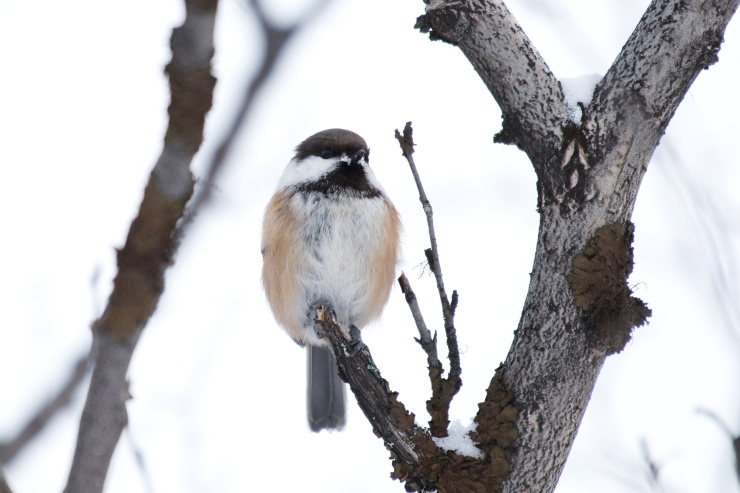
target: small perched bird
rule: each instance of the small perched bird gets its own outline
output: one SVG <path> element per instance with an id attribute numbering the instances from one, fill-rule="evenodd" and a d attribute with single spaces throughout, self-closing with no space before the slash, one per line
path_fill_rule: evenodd
<path id="1" fill-rule="evenodd" d="M 338 375 L 336 362 L 327 342 L 317 335 L 314 328 L 317 307 L 322 306 L 331 310 L 342 327 L 359 337 L 359 330 L 380 316 L 389 296 L 395 274 L 399 251 L 400 222 L 399 215 L 369 166 L 369 149 L 363 138 L 350 130 L 328 129 L 312 135 L 297 146 L 295 155 L 284 170 L 275 193 L 266 209 L 263 226 L 262 248 L 263 262 L 262 280 L 268 301 L 276 320 L 298 344 L 307 348 L 307 414 L 311 430 L 342 429 L 346 421 L 345 387 Z"/>

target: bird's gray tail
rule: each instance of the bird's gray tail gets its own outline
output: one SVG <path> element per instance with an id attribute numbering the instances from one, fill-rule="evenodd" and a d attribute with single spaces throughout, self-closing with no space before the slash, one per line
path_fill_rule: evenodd
<path id="1" fill-rule="evenodd" d="M 312 431 L 317 432 L 323 429 L 341 430 L 346 423 L 345 386 L 338 374 L 336 362 L 329 348 L 309 345 L 307 349 L 307 412 L 309 424 Z"/>

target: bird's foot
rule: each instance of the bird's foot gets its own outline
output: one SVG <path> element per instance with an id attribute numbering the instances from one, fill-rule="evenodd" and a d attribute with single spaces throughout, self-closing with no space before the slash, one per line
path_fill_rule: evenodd
<path id="1" fill-rule="evenodd" d="M 314 321 L 314 331 L 318 339 L 323 339 L 325 335 L 322 325 L 325 322 L 332 322 L 337 323 L 336 313 L 329 303 L 325 301 L 319 301 L 312 304 L 309 309 L 309 317 L 312 317 Z"/>
<path id="2" fill-rule="evenodd" d="M 355 325 L 350 325 L 349 332 L 350 337 L 349 346 L 349 352 L 350 356 L 354 356 L 365 347 L 365 345 L 362 339 L 360 331 Z"/>

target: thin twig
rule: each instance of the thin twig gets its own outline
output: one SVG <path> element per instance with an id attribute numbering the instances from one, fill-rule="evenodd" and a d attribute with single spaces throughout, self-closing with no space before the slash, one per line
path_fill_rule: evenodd
<path id="1" fill-rule="evenodd" d="M 94 355 L 90 350 L 78 356 L 69 373 L 66 380 L 61 383 L 53 395 L 28 421 L 16 434 L 14 438 L 0 444 L 0 464 L 6 464 L 12 462 L 17 455 L 30 443 L 39 436 L 46 426 L 53 420 L 56 415 L 70 404 L 75 393 L 82 385 L 92 366 Z M 91 292 L 94 308 L 93 313 L 100 313 L 100 306 L 99 297 L 94 295 L 100 275 L 100 268 L 96 267 L 93 272 L 90 281 Z"/>
<path id="2" fill-rule="evenodd" d="M 409 306 L 420 336 L 416 341 L 423 349 L 427 355 L 428 368 L 440 368 L 440 373 L 443 372 L 441 363 L 438 358 L 437 347 L 437 332 L 432 336 L 424 321 L 416 296 L 407 277 L 402 273 L 398 280 L 401 289 Z"/>
<path id="3" fill-rule="evenodd" d="M 213 187 L 218 177 L 226 164 L 226 160 L 250 113 L 257 96 L 271 76 L 284 49 L 290 39 L 308 25 L 325 10 L 332 0 L 318 0 L 299 21 L 288 27 L 283 27 L 272 23 L 258 0 L 247 0 L 256 17 L 265 42 L 264 57 L 258 70 L 246 88 L 233 120 L 228 130 L 222 137 L 208 163 L 195 194 L 188 207 L 185 216 L 178 226 L 176 234 L 177 239 L 183 237 L 197 215 L 207 203 L 211 200 Z"/>
<path id="4" fill-rule="evenodd" d="M 74 394 L 84 380 L 88 372 L 89 353 L 79 357 L 73 366 L 71 373 L 62 387 L 53 398 L 43 405 L 20 430 L 15 437 L 6 442 L 0 444 L 0 464 L 6 464 L 12 461 L 23 447 L 36 438 L 39 434 L 59 411 L 67 407 L 71 402 Z"/>
<path id="5" fill-rule="evenodd" d="M 426 216 L 430 240 L 431 249 L 425 252 L 431 269 L 434 274 L 443 310 L 443 314 L 449 349 L 449 357 L 451 366 L 450 378 L 459 378 L 461 371 L 454 322 L 454 313 L 445 289 L 434 224 L 432 206 L 426 195 L 422 182 L 413 158 L 413 130 L 410 122 L 406 122 L 403 135 L 396 129 L 395 135 L 401 146 L 404 156 L 408 162 L 419 192 L 419 198 Z M 453 298 L 457 300 L 457 295 L 453 292 Z"/>
<path id="6" fill-rule="evenodd" d="M 659 476 L 661 468 L 653 459 L 650 453 L 647 442 L 644 438 L 640 440 L 640 446 L 643 458 L 647 466 L 647 475 L 648 481 L 653 488 L 657 491 L 661 491 Z"/>
<path id="7" fill-rule="evenodd" d="M 410 121 L 405 124 L 403 136 L 397 129 L 394 134 L 402 149 L 403 156 L 407 159 L 419 193 L 419 198 L 424 210 L 427 221 L 431 247 L 431 251 L 425 251 L 426 256 L 436 280 L 440 296 L 444 305 L 449 306 L 449 301 L 445 289 L 440 264 L 436 235 L 434 227 L 432 206 L 426 195 L 422 182 L 414 161 L 413 156 L 414 150 L 413 131 Z"/>
<path id="8" fill-rule="evenodd" d="M 449 424 L 449 407 L 452 400 L 462 386 L 459 350 L 454 323 L 454 316 L 458 301 L 457 291 L 453 291 L 452 301 L 448 298 L 444 285 L 441 266 L 433 220 L 433 212 L 431 204 L 426 195 L 412 155 L 414 151 L 413 132 L 411 122 L 407 122 L 404 128 L 403 135 L 396 129 L 395 135 L 401 147 L 403 155 L 407 160 L 416 183 L 422 205 L 426 216 L 431 246 L 425 253 L 429 266 L 435 277 L 441 303 L 450 364 L 450 373 L 446 379 L 441 378 L 441 371 L 436 380 L 430 371 L 430 377 L 432 377 L 432 398 L 426 403 L 431 416 L 430 427 L 433 436 L 440 437 L 447 436 L 447 428 Z"/>
<path id="9" fill-rule="evenodd" d="M 699 414 L 703 414 L 715 422 L 730 439 L 732 443 L 735 457 L 735 467 L 738 480 L 740 481 L 740 436 L 733 433 L 729 426 L 714 412 L 708 409 L 700 408 L 695 411 Z"/>
<path id="10" fill-rule="evenodd" d="M 126 430 L 128 442 L 137 467 L 138 467 L 141 478 L 144 485 L 144 491 L 151 493 L 155 491 L 144 454 L 135 441 L 131 430 L 131 426 L 127 426 L 125 430 Z"/>

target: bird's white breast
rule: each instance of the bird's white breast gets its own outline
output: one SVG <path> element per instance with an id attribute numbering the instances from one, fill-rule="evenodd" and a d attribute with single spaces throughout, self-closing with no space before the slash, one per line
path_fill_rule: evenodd
<path id="1" fill-rule="evenodd" d="M 307 342 L 314 338 L 312 315 L 307 315 L 312 303 L 328 302 L 335 311 L 340 323 L 355 325 L 360 328 L 379 316 L 390 289 L 389 279 L 378 279 L 377 272 L 383 262 L 392 263 L 391 270 L 395 269 L 395 250 L 391 258 L 383 259 L 386 243 L 398 241 L 388 235 L 388 219 L 391 207 L 384 196 L 363 198 L 347 194 L 329 195 L 299 192 L 290 197 L 290 209 L 296 217 L 297 239 L 302 248 L 302 256 L 297 274 L 299 297 L 303 302 L 295 315 L 304 318 L 304 326 L 307 330 Z M 378 290 L 382 291 L 382 303 L 377 307 Z"/>

